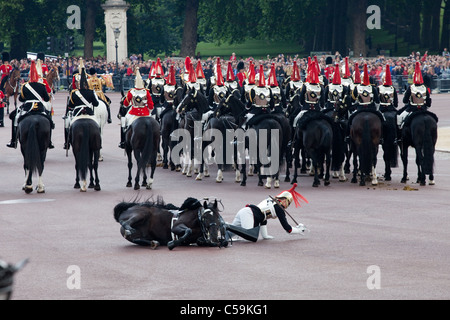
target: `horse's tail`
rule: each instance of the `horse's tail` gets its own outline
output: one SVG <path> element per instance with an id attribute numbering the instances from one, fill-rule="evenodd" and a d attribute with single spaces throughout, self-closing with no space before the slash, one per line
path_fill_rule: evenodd
<path id="1" fill-rule="evenodd" d="M 362 173 L 366 174 L 370 174 L 372 170 L 372 141 L 370 131 L 369 120 L 365 119 L 364 122 L 363 126 L 362 141 L 360 147 L 359 157 L 360 159 L 360 169 Z"/>
<path id="2" fill-rule="evenodd" d="M 153 150 L 153 142 L 154 136 L 152 125 L 150 121 L 147 125 L 146 123 L 147 131 L 146 129 L 147 134 L 144 147 L 142 152 L 142 156 L 141 161 L 142 168 L 146 168 L 145 167 L 149 161 Z"/>
<path id="3" fill-rule="evenodd" d="M 43 164 L 41 161 L 39 143 L 37 135 L 37 128 L 38 124 L 36 122 L 32 122 L 29 128 L 24 159 L 25 165 L 30 171 L 34 173 L 38 172 L 42 172 L 43 168 Z"/>
<path id="4" fill-rule="evenodd" d="M 340 128 L 339 124 L 335 123 L 332 128 L 333 128 L 332 154 L 332 160 L 331 167 L 333 171 L 337 171 L 340 170 L 341 166 L 345 159 L 345 147 L 344 142 L 343 144 L 344 139 L 341 128 Z"/>
<path id="5" fill-rule="evenodd" d="M 430 124 L 429 122 L 429 118 L 425 116 L 424 123 L 425 127 L 423 141 L 423 157 L 424 155 L 422 169 L 424 174 L 428 175 L 433 174 L 434 160 L 434 154 L 435 148 L 432 137 Z"/>
<path id="6" fill-rule="evenodd" d="M 90 151 L 89 149 L 90 145 L 89 136 L 90 131 L 89 126 L 85 125 L 81 128 L 83 129 L 81 139 L 81 145 L 79 151 L 76 156 L 77 169 L 80 176 L 81 180 L 85 181 L 87 178 L 87 174 L 89 166 L 90 160 Z"/>

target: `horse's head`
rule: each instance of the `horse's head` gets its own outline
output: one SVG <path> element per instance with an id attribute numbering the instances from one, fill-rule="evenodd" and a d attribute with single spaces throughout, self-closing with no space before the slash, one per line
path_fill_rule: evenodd
<path id="1" fill-rule="evenodd" d="M 234 95 L 229 95 L 226 99 L 222 99 L 218 105 L 216 110 L 216 114 L 215 114 L 218 118 L 226 114 L 230 114 L 234 116 L 237 122 L 240 122 L 244 117 L 247 112 L 247 110 L 245 107 L 244 103 Z"/>
<path id="2" fill-rule="evenodd" d="M 11 298 L 13 285 L 13 278 L 15 273 L 23 268 L 28 261 L 28 259 L 26 259 L 15 265 L 11 265 L 1 260 L 0 261 L 0 300 L 8 300 Z"/>
<path id="3" fill-rule="evenodd" d="M 199 219 L 202 231 L 203 236 L 197 240 L 197 244 L 201 246 L 220 247 L 225 247 L 229 244 L 226 239 L 226 234 L 225 223 L 222 217 L 219 212 L 218 200 L 214 198 L 214 202 L 210 202 L 208 199 L 204 201 L 202 210 L 199 211 Z"/>

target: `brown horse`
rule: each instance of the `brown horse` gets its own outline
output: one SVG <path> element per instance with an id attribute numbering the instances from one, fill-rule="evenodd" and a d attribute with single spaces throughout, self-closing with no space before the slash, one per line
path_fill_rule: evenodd
<path id="1" fill-rule="evenodd" d="M 9 114 L 9 108 L 10 104 L 9 101 L 11 96 L 15 97 L 14 98 L 14 105 L 16 109 L 17 107 L 17 97 L 19 93 L 20 89 L 20 77 L 21 79 L 20 71 L 18 68 L 14 68 L 8 78 L 8 79 L 5 83 L 4 87 L 4 91 L 6 99 L 7 109 L 7 114 Z"/>
<path id="2" fill-rule="evenodd" d="M 57 68 L 51 68 L 49 71 L 49 72 L 46 77 L 47 82 L 53 93 L 57 92 L 55 88 L 57 83 L 60 79 L 59 74 Z"/>

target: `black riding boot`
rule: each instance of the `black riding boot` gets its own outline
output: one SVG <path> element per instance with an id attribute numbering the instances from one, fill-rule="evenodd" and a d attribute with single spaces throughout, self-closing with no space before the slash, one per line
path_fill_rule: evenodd
<path id="1" fill-rule="evenodd" d="M 69 144 L 68 140 L 69 130 L 65 128 L 64 133 L 65 141 L 64 145 L 64 149 L 67 150 L 69 149 Z"/>
<path id="2" fill-rule="evenodd" d="M 111 106 L 107 105 L 108 117 L 107 121 L 108 123 L 112 123 L 111 114 L 110 107 Z"/>
<path id="3" fill-rule="evenodd" d="M 4 107 L 0 107 L 0 127 L 4 127 Z"/>
<path id="4" fill-rule="evenodd" d="M 118 147 L 122 149 L 125 149 L 125 133 L 123 129 L 121 127 L 121 140 Z"/>
<path id="5" fill-rule="evenodd" d="M 17 129 L 14 125 L 14 123 L 13 122 L 12 129 L 12 133 L 11 140 L 9 144 L 7 144 L 7 147 L 12 148 L 16 148 L 17 146 Z"/>

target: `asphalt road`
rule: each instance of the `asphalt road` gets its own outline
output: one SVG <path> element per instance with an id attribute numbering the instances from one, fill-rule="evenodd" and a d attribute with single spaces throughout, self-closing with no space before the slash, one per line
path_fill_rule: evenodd
<path id="1" fill-rule="evenodd" d="M 15 278 L 13 300 L 79 300 L 223 300 L 372 299 L 450 299 L 450 218 L 448 211 L 450 188 L 450 147 L 438 141 L 439 151 L 435 155 L 435 185 L 422 187 L 416 184 L 416 172 L 413 149 L 409 157 L 409 184 L 401 184 L 402 166 L 394 169 L 392 182 L 382 182 L 376 187 L 334 181 L 327 187 L 312 188 L 312 177 L 301 175 L 297 190 L 310 201 L 300 208 L 290 207 L 289 211 L 297 221 L 305 224 L 311 231 L 304 236 L 286 234 L 277 220 L 269 221 L 268 231 L 275 239 L 255 242 L 236 242 L 229 248 L 183 247 L 170 251 L 164 246 L 154 251 L 130 244 L 120 236 L 120 227 L 113 218 L 113 208 L 120 201 L 163 196 L 165 201 L 179 206 L 188 197 L 214 196 L 222 199 L 225 208 L 221 215 L 230 223 L 236 212 L 248 203 L 258 203 L 269 195 L 275 195 L 292 187 L 283 181 L 279 190 L 266 190 L 257 186 L 256 177 L 250 177 L 246 188 L 235 184 L 233 172 L 225 172 L 225 182 L 217 184 L 213 177 L 198 181 L 158 167 L 152 190 L 135 191 L 125 187 L 127 180 L 127 161 L 123 151 L 117 147 L 119 140 L 119 122 L 116 116 L 120 94 L 109 94 L 112 101 L 113 124 L 106 125 L 102 152 L 104 159 L 99 168 L 101 191 L 81 193 L 73 188 L 75 180 L 74 158 L 71 152 L 67 158 L 63 147 L 63 115 L 67 93 L 58 93 L 54 104 L 56 128 L 52 137 L 57 149 L 49 150 L 43 177 L 47 193 L 27 195 L 21 190 L 24 180 L 20 150 L 5 147 L 10 138 L 10 120 L 0 131 L 0 258 L 12 263 L 29 257 L 29 263 Z M 433 95 L 433 110 L 440 118 L 439 127 L 444 130 L 450 126 L 450 95 Z M 384 170 L 381 159 L 376 170 L 381 176 Z"/>

